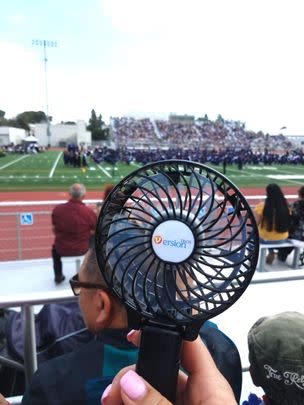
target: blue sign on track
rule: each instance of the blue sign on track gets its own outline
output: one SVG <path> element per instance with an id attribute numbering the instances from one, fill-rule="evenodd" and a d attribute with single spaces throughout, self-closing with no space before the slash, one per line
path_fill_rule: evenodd
<path id="1" fill-rule="evenodd" d="M 33 214 L 31 213 L 21 213 L 20 216 L 20 224 L 23 225 L 33 225 Z"/>

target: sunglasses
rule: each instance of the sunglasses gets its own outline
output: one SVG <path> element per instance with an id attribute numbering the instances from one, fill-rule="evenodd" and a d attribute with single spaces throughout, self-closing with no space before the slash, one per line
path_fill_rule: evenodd
<path id="1" fill-rule="evenodd" d="M 75 274 L 69 281 L 71 288 L 75 296 L 79 296 L 82 288 L 91 289 L 101 289 L 105 291 L 109 291 L 108 290 L 104 285 L 96 283 L 84 282 L 79 281 L 79 275 L 77 274 Z"/>

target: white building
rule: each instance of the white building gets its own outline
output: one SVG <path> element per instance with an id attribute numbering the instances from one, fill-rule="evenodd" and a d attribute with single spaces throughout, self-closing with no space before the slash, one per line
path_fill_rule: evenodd
<path id="1" fill-rule="evenodd" d="M 17 128 L 5 126 L 0 126 L 0 146 L 8 145 L 12 143 L 15 145 L 21 144 L 23 139 L 26 137 L 27 133 L 24 129 Z"/>
<path id="2" fill-rule="evenodd" d="M 31 131 L 38 139 L 38 144 L 41 146 L 46 146 L 50 143 L 51 147 L 56 147 L 60 146 L 63 147 L 70 143 L 86 146 L 91 145 L 92 141 L 91 132 L 86 130 L 86 126 L 85 121 L 80 120 L 75 124 L 56 124 L 54 125 L 50 124 L 50 131 L 51 135 L 49 141 L 47 134 L 47 123 L 31 124 L 30 123 Z"/>

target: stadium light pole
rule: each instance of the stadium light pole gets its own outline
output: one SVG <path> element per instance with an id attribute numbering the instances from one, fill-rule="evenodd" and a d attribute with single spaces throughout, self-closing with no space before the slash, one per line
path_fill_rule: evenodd
<path id="1" fill-rule="evenodd" d="M 38 46 L 42 46 L 43 48 L 44 63 L 45 81 L 45 93 L 46 113 L 47 134 L 48 143 L 48 147 L 52 146 L 51 145 L 51 135 L 50 124 L 49 115 L 48 96 L 48 92 L 47 71 L 47 50 L 46 52 L 47 47 L 57 47 L 57 42 L 55 41 L 37 39 L 33 39 L 32 41 L 32 45 Z"/>

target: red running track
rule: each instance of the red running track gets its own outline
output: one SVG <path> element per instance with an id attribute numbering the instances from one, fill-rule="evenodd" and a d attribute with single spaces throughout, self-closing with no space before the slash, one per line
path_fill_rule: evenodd
<path id="1" fill-rule="evenodd" d="M 0 202 L 33 201 L 50 201 L 48 205 L 24 206 L 21 205 L 8 207 L 0 207 L 0 220 L 1 224 L 0 231 L 0 261 L 13 260 L 30 259 L 47 258 L 51 257 L 51 247 L 53 242 L 53 238 L 51 220 L 51 212 L 55 205 L 52 201 L 57 200 L 68 200 L 68 192 L 38 191 L 40 192 L 0 192 Z M 33 213 L 33 225 L 20 225 L 20 213 L 29 212 Z M 265 188 L 248 188 L 240 190 L 247 196 L 256 196 L 265 194 Z M 85 199 L 103 199 L 103 193 L 99 191 L 87 191 Z M 297 187 L 283 188 L 285 195 L 297 195 Z M 255 200 L 255 205 L 259 200 Z"/>

